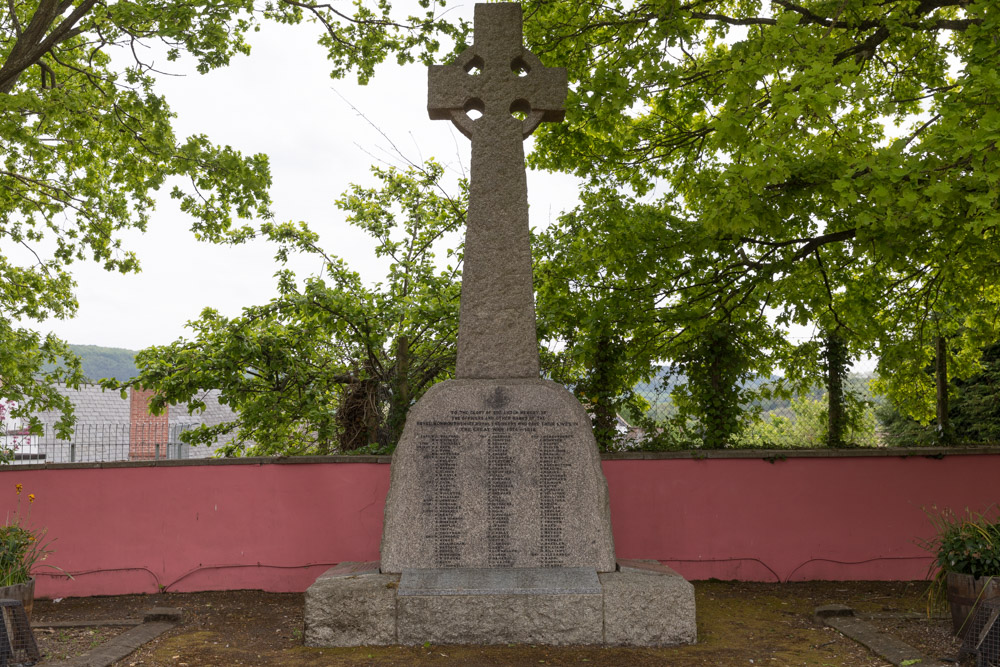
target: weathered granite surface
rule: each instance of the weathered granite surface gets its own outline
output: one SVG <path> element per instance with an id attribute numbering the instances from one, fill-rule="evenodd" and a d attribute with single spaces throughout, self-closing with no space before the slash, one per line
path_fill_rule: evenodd
<path id="1" fill-rule="evenodd" d="M 608 493 L 589 416 L 573 395 L 560 385 L 539 378 L 522 142 L 542 121 L 561 120 L 566 87 L 566 71 L 546 68 L 522 46 L 520 5 L 492 4 L 475 6 L 475 43 L 450 66 L 430 68 L 428 109 L 432 118 L 451 119 L 472 142 L 472 177 L 463 276 L 456 380 L 437 384 L 409 411 L 404 431 L 393 456 L 381 551 L 381 574 L 322 576 L 307 594 L 307 643 L 314 645 L 387 644 L 392 633 L 400 644 L 449 643 L 619 644 L 649 646 L 692 642 L 695 633 L 693 587 L 669 569 L 640 562 L 616 572 Z M 473 108 L 484 114 L 476 121 L 465 113 Z M 387 579 L 400 572 L 398 589 Z"/>
<path id="2" fill-rule="evenodd" d="M 694 586 L 670 568 L 655 561 L 621 561 L 619 571 L 599 575 L 604 597 L 604 643 L 611 645 L 640 646 L 664 646 L 695 643 L 697 633 L 696 628 Z"/>
<path id="3" fill-rule="evenodd" d="M 621 561 L 618 571 L 599 574 L 589 568 L 473 569 L 404 570 L 402 576 L 379 574 L 358 564 L 348 564 L 338 576 L 328 573 L 309 589 L 306 600 L 306 644 L 312 646 L 346 646 L 399 643 L 479 644 L 520 643 L 551 645 L 587 645 L 664 646 L 695 642 L 696 632 L 693 587 L 670 568 L 653 561 Z"/>
<path id="4" fill-rule="evenodd" d="M 398 573 L 405 569 L 455 567 L 476 568 L 589 567 L 602 572 L 614 570 L 615 561 L 607 487 L 588 415 L 572 394 L 554 382 L 539 380 L 455 380 L 434 385 L 409 413 L 402 438 L 394 453 L 381 548 L 382 571 Z"/>
<path id="5" fill-rule="evenodd" d="M 534 643 L 551 645 L 598 644 L 602 642 L 603 608 L 601 587 L 595 571 L 587 568 L 475 569 L 407 570 L 403 572 L 397 599 L 398 636 L 400 644 L 417 644 L 425 642 L 448 644 Z"/>
<path id="6" fill-rule="evenodd" d="M 516 3 L 476 4 L 474 42 L 452 65 L 429 67 L 428 110 L 431 119 L 451 120 L 472 142 L 470 193 L 464 254 L 456 378 L 538 378 L 539 368 L 533 294 L 527 192 L 522 141 L 543 121 L 562 121 L 562 105 L 568 89 L 565 68 L 547 68 L 523 46 L 521 7 Z M 483 115 L 474 121 L 466 112 L 475 109 Z M 524 120 L 512 116 L 514 112 L 526 112 Z"/>
<path id="7" fill-rule="evenodd" d="M 561 121 L 567 88 L 565 69 L 544 67 L 523 45 L 520 4 L 476 4 L 474 43 L 451 65 L 430 67 L 428 109 L 431 119 L 450 119 L 472 142 L 472 168 L 460 312 L 456 380 L 434 386 L 409 412 L 405 429 L 394 455 L 381 552 L 383 572 L 398 572 L 408 568 L 464 568 L 588 567 L 607 572 L 615 567 L 607 491 L 589 418 L 574 397 L 560 385 L 540 380 L 534 310 L 528 209 L 522 142 L 543 121 Z M 483 113 L 475 120 L 466 113 L 472 109 Z"/>
<path id="8" fill-rule="evenodd" d="M 398 591 L 399 596 L 422 595 L 524 595 L 601 594 L 601 586 L 596 571 L 590 568 L 520 568 L 498 569 L 441 568 L 431 569 L 403 570 Z"/>
<path id="9" fill-rule="evenodd" d="M 396 624 L 396 593 L 400 576 L 379 573 L 378 563 L 348 563 L 340 563 L 322 575 L 307 589 L 305 597 L 304 638 L 306 646 L 338 646 L 389 645 L 397 643 Z"/>

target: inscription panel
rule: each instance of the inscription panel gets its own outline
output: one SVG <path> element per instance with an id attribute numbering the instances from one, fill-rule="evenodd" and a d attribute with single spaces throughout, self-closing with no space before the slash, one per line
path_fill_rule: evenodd
<path id="1" fill-rule="evenodd" d="M 509 382 L 458 380 L 436 386 L 427 396 L 439 393 L 431 409 L 422 409 L 427 397 L 411 410 L 403 436 L 395 453 L 382 548 L 383 571 L 392 572 L 407 568 L 504 568 L 593 566 L 602 571 L 614 568 L 606 487 L 587 414 L 566 389 L 546 381 Z"/>
<path id="2" fill-rule="evenodd" d="M 464 520 L 461 513 L 461 491 L 458 482 L 459 438 L 453 435 L 429 434 L 422 438 L 417 448 L 427 465 L 421 501 L 421 513 L 428 518 L 427 527 L 424 538 L 429 541 L 433 550 L 433 560 L 441 567 L 458 566 L 462 556 Z"/>
<path id="3" fill-rule="evenodd" d="M 566 542 L 563 537 L 564 517 L 566 513 L 567 484 L 569 476 L 568 450 L 564 445 L 569 435 L 541 435 L 538 452 L 540 511 L 540 564 L 544 567 L 558 567 L 564 563 L 568 555 Z"/>
<path id="4" fill-rule="evenodd" d="M 511 438 L 509 433 L 490 433 L 488 442 L 486 490 L 488 563 L 490 567 L 513 567 L 516 559 L 516 548 L 512 545 L 511 532 L 513 516 L 513 504 L 512 499 L 516 477 L 515 462 L 511 450 Z"/>

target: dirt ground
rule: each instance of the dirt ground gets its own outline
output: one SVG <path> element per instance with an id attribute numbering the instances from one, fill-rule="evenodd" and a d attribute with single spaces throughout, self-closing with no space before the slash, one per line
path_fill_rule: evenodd
<path id="1" fill-rule="evenodd" d="M 87 653 L 106 641 L 124 632 L 129 628 L 122 627 L 108 627 L 69 628 L 49 628 L 35 629 L 34 634 L 39 650 L 44 660 L 49 661 L 63 660 Z"/>
<path id="2" fill-rule="evenodd" d="M 812 613 L 816 605 L 842 603 L 874 617 L 873 623 L 933 657 L 956 661 L 959 643 L 952 638 L 942 609 L 935 609 L 935 618 L 926 618 L 926 582 L 815 582 L 772 584 L 708 581 L 695 583 L 697 609 L 698 643 L 692 646 L 658 649 L 605 648 L 601 647 L 461 646 L 371 647 L 339 649 L 315 649 L 302 646 L 303 595 L 248 591 L 68 599 L 59 602 L 37 601 L 33 620 L 39 623 L 78 619 L 139 618 L 144 610 L 154 606 L 181 607 L 185 615 L 183 623 L 117 664 L 122 667 L 155 666 L 306 665 L 618 665 L 630 667 L 674 665 L 683 666 L 812 665 L 826 667 L 860 667 L 889 665 L 860 645 L 813 620 Z"/>

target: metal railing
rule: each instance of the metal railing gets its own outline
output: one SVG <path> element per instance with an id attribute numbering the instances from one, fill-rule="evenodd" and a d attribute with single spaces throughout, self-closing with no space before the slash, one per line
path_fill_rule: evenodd
<path id="1" fill-rule="evenodd" d="M 42 435 L 21 435 L 17 437 L 13 464 L 97 462 L 144 460 L 182 459 L 191 457 L 192 451 L 188 445 L 180 441 L 180 434 L 193 427 L 189 424 L 127 423 L 79 423 L 74 426 L 72 435 L 67 439 L 58 438 L 53 424 L 44 424 Z M 0 443 L 10 449 L 14 441 L 8 436 L 8 442 Z"/>

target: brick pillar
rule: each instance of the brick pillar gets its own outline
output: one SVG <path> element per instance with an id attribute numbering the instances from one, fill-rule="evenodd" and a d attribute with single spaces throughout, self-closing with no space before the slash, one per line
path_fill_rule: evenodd
<path id="1" fill-rule="evenodd" d="M 161 415 L 155 416 L 149 413 L 149 401 L 155 392 L 151 390 L 143 390 L 132 387 L 130 397 L 130 427 L 129 460 L 151 460 L 158 456 L 162 459 L 167 457 L 168 430 L 169 418 L 169 407 L 165 408 Z"/>

